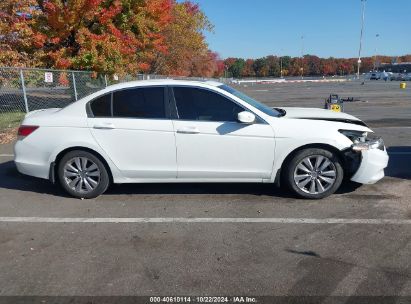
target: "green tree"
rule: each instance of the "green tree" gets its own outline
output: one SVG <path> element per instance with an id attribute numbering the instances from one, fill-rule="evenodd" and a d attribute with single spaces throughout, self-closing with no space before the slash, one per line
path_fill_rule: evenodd
<path id="1" fill-rule="evenodd" d="M 271 55 L 270 55 L 266 57 L 266 63 L 268 67 L 268 76 L 277 77 L 281 76 L 280 75 L 280 62 L 278 57 Z"/>
<path id="2" fill-rule="evenodd" d="M 245 60 L 240 58 L 241 59 L 236 59 L 230 67 L 228 67 L 228 71 L 231 76 L 237 78 L 242 76 L 243 70 L 245 66 Z"/>
<path id="3" fill-rule="evenodd" d="M 264 77 L 268 76 L 269 72 L 269 69 L 267 59 L 266 57 L 262 57 L 264 58 L 259 58 L 255 60 L 253 65 L 256 76 L 260 77 Z"/>

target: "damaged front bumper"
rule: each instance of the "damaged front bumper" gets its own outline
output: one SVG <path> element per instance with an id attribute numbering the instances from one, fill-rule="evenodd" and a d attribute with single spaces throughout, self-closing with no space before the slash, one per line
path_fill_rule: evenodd
<path id="1" fill-rule="evenodd" d="M 354 144 L 351 148 L 353 152 L 361 154 L 361 160 L 358 168 L 351 178 L 352 181 L 364 184 L 373 184 L 384 177 L 384 169 L 387 167 L 389 158 L 388 154 L 385 148 L 383 140 L 380 138 L 363 143 Z"/>

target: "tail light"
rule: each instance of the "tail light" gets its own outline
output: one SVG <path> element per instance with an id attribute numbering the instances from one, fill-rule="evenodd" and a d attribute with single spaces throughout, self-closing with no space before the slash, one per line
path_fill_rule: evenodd
<path id="1" fill-rule="evenodd" d="M 25 137 L 29 135 L 35 131 L 35 130 L 39 128 L 39 126 L 35 126 L 23 125 L 19 127 L 18 132 L 18 136 Z"/>

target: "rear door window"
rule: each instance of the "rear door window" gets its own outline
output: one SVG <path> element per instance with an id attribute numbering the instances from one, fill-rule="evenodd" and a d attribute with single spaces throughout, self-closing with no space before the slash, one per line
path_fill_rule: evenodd
<path id="1" fill-rule="evenodd" d="M 143 118 L 162 119 L 166 118 L 165 104 L 164 99 L 164 87 L 153 87 L 151 88 L 134 88 L 117 91 L 113 93 L 113 117 L 134 118 Z"/>

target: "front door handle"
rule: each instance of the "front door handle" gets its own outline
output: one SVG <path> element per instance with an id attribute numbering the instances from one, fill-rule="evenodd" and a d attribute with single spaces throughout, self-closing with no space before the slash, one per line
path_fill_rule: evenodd
<path id="1" fill-rule="evenodd" d="M 93 127 L 93 128 L 98 129 L 115 129 L 115 125 L 112 123 L 98 123 L 100 124 L 95 124 Z"/>
<path id="2" fill-rule="evenodd" d="M 196 134 L 200 133 L 200 130 L 196 127 L 185 127 L 177 129 L 177 133 L 188 134 Z"/>

